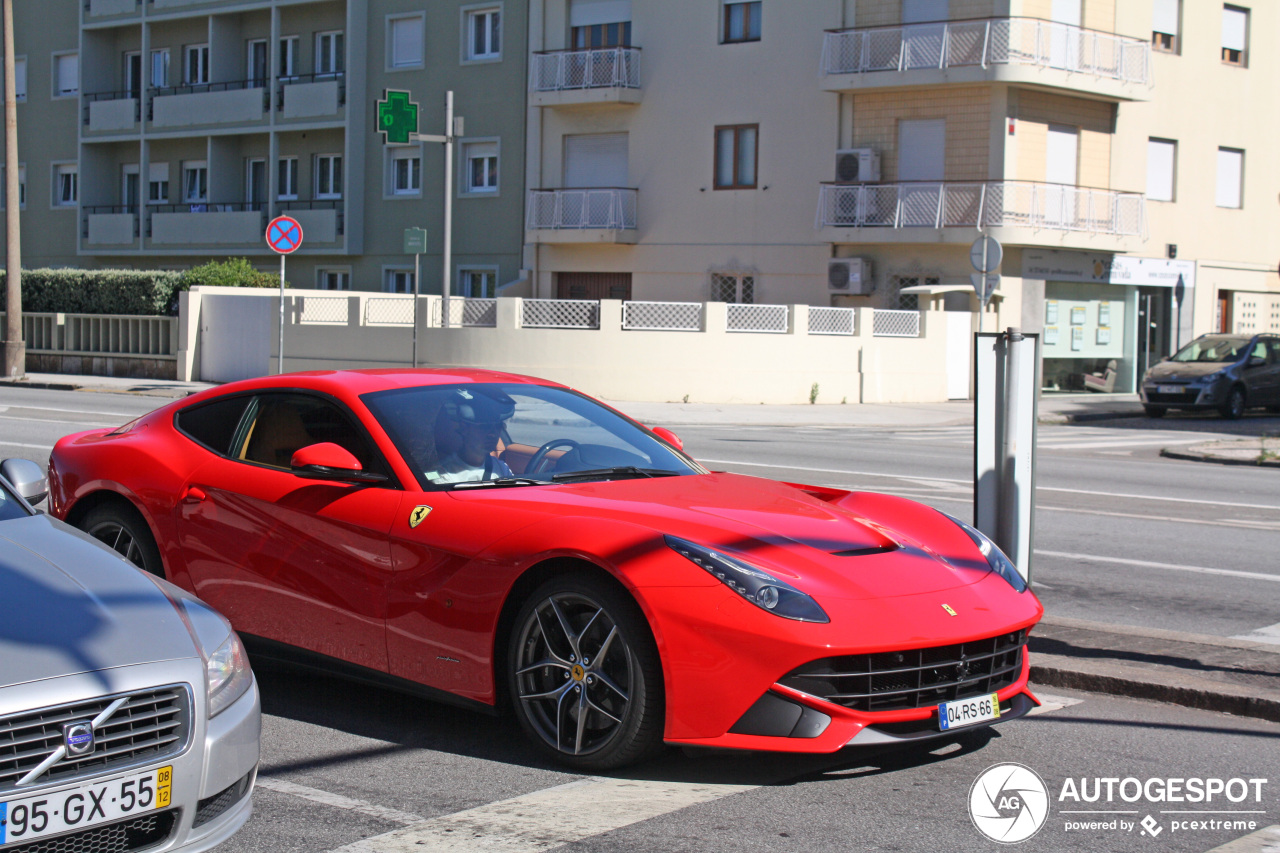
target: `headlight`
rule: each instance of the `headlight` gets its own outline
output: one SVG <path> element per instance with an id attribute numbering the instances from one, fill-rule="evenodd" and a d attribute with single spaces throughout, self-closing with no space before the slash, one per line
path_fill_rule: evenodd
<path id="1" fill-rule="evenodd" d="M 673 536 L 664 536 L 667 545 L 678 553 L 717 578 L 747 601 L 777 616 L 804 622 L 830 623 L 829 617 L 811 597 L 765 571 L 742 560 Z"/>
<path id="2" fill-rule="evenodd" d="M 1025 580 L 1014 565 L 994 542 L 983 533 L 974 527 L 946 513 L 941 513 L 962 529 L 975 544 L 986 559 L 992 571 L 998 574 L 1003 578 L 1019 593 L 1024 592 L 1028 588 Z"/>
<path id="3" fill-rule="evenodd" d="M 1191 384 L 1202 385 L 1211 384 L 1223 378 L 1225 373 L 1222 370 L 1208 375 L 1196 378 L 1191 380 Z"/>
<path id="4" fill-rule="evenodd" d="M 205 664 L 205 674 L 208 717 L 212 718 L 232 704 L 246 692 L 253 683 L 253 675 L 243 643 L 225 618 L 199 599 L 167 581 L 151 577 L 167 596 L 187 628 Z"/>

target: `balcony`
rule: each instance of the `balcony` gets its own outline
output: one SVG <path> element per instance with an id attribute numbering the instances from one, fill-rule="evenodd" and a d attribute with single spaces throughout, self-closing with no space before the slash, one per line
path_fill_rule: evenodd
<path id="1" fill-rule="evenodd" d="M 111 18 L 138 14 L 141 10 L 141 0 L 85 0 L 84 5 L 86 19 Z"/>
<path id="2" fill-rule="evenodd" d="M 822 88 L 827 91 L 845 92 L 896 87 L 999 82 L 1071 90 L 1115 100 L 1148 100 L 1150 43 L 1136 39 L 1033 18 L 996 18 L 831 31 L 825 34 L 822 59 Z"/>
<path id="3" fill-rule="evenodd" d="M 637 104 L 641 99 L 639 76 L 640 49 L 633 47 L 614 47 L 608 48 L 566 50 L 534 53 L 530 76 L 531 102 L 534 106 L 557 107 L 586 106 L 600 104 Z"/>
<path id="4" fill-rule="evenodd" d="M 140 119 L 140 99 L 137 92 L 122 91 L 118 92 L 86 93 L 82 96 L 82 120 L 86 133 L 129 133 L 137 131 Z"/>
<path id="5" fill-rule="evenodd" d="M 194 246 L 202 247 L 223 246 L 265 246 L 265 205 L 261 203 L 195 203 L 191 204 L 148 206 L 146 235 L 149 247 Z"/>
<path id="6" fill-rule="evenodd" d="M 1124 252 L 1134 250 L 1146 237 L 1145 196 L 1141 194 L 1026 181 L 995 181 L 970 183 L 822 184 L 816 226 L 830 243 L 900 242 L 905 243 L 969 243 L 977 228 L 1009 245 L 1074 248 Z"/>
<path id="7" fill-rule="evenodd" d="M 317 244 L 335 244 L 342 240 L 345 230 L 344 203 L 342 199 L 276 201 L 276 214 L 287 214 L 299 222 L 303 229 L 304 245 L 308 248 L 315 248 Z"/>
<path id="8" fill-rule="evenodd" d="M 538 243 L 585 243 L 632 244 L 636 243 L 637 190 L 633 188 L 566 188 L 562 189 L 535 189 L 529 191 L 526 224 L 528 241 Z"/>
<path id="9" fill-rule="evenodd" d="M 345 106 L 346 92 L 345 73 L 322 73 L 279 78 L 277 101 L 277 110 L 281 119 L 288 120 L 327 118 L 340 119 Z"/>
<path id="10" fill-rule="evenodd" d="M 85 247 L 102 248 L 123 248 L 136 246 L 139 233 L 138 210 L 137 206 L 86 206 L 81 209 L 83 219 L 81 235 Z"/>
<path id="11" fill-rule="evenodd" d="M 263 123 L 269 107 L 269 96 L 262 80 L 243 80 L 223 82 L 185 85 L 151 90 L 149 118 L 151 128 L 156 130 L 189 128 L 195 126 Z"/>

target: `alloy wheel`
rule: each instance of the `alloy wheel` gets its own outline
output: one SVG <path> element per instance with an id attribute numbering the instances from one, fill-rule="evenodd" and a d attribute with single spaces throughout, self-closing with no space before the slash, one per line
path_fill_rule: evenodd
<path id="1" fill-rule="evenodd" d="M 142 548 L 132 533 L 124 526 L 114 521 L 105 521 L 92 527 L 87 533 L 102 542 L 137 566 L 146 569 Z"/>

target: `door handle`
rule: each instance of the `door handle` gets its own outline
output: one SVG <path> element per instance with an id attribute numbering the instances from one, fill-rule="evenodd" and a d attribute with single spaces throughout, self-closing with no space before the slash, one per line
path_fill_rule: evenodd
<path id="1" fill-rule="evenodd" d="M 203 501 L 207 498 L 207 494 L 202 489 L 192 486 L 187 488 L 182 497 L 183 503 L 197 503 Z"/>

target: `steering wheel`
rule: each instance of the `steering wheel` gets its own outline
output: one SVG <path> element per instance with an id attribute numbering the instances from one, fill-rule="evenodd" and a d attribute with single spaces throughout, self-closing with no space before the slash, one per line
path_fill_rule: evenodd
<path id="1" fill-rule="evenodd" d="M 580 444 L 572 439 L 558 438 L 546 442 L 537 449 L 526 464 L 524 474 L 526 476 L 532 476 L 540 471 L 550 451 L 559 447 L 579 448 Z"/>

